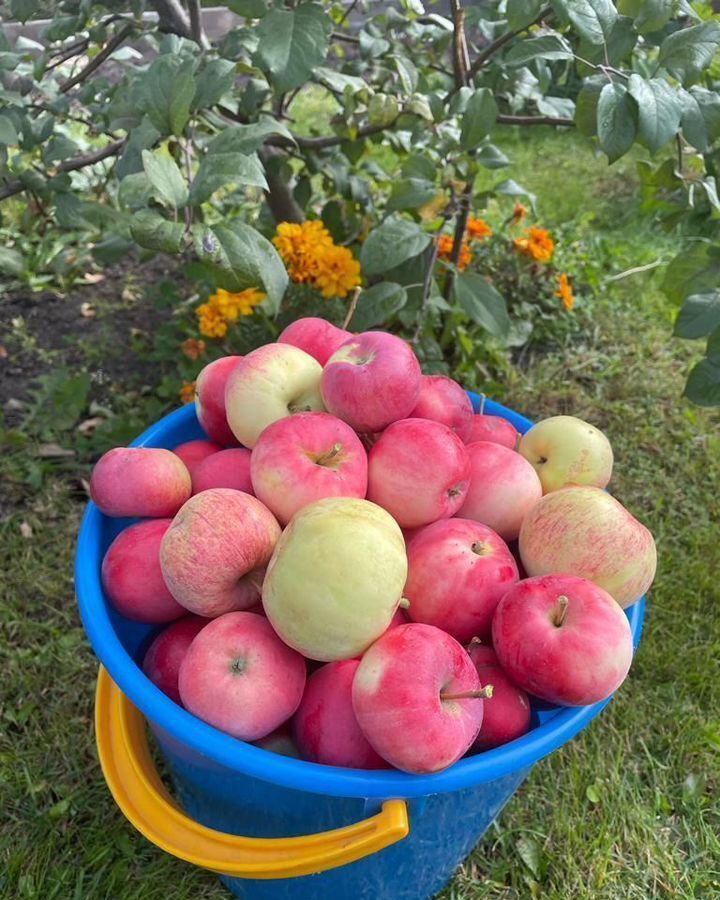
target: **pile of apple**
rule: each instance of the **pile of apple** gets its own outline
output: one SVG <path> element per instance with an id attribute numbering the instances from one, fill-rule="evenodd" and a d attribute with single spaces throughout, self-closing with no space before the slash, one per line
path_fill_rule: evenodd
<path id="1" fill-rule="evenodd" d="M 174 449 L 117 448 L 102 456 L 91 477 L 91 497 L 107 516 L 143 518 L 125 528 L 111 544 L 101 566 L 104 591 L 119 613 L 138 622 L 171 624 L 149 645 L 143 670 L 158 687 L 198 718 L 240 739 L 323 764 L 372 769 L 393 766 L 413 774 L 440 771 L 465 755 L 512 741 L 531 727 L 531 696 L 554 704 L 576 706 L 602 701 L 622 683 L 632 662 L 632 636 L 624 610 L 651 585 L 657 563 L 650 532 L 603 489 L 611 477 L 614 454 L 601 431 L 575 417 L 557 416 L 538 423 L 521 438 L 507 420 L 475 413 L 460 385 L 445 376 L 424 376 L 411 346 L 396 336 L 378 331 L 352 335 L 320 319 L 301 319 L 285 330 L 276 343 L 210 363 L 198 378 L 197 416 L 209 440 L 193 440 Z"/>

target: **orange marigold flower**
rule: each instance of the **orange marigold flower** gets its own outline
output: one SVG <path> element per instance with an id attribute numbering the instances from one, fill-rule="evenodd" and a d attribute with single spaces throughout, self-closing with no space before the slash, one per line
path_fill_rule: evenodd
<path id="1" fill-rule="evenodd" d="M 454 240 L 451 235 L 443 234 L 437 238 L 438 252 L 438 258 L 450 261 L 452 258 L 454 247 Z M 458 262 L 458 269 L 465 270 L 472 260 L 472 253 L 467 241 L 462 241 Z"/>
<path id="2" fill-rule="evenodd" d="M 544 229 L 536 227 L 532 227 L 526 230 L 524 238 L 518 238 L 513 241 L 516 250 L 531 257 L 538 262 L 549 262 L 552 258 L 554 250 L 554 243 L 548 231 Z"/>
<path id="3" fill-rule="evenodd" d="M 515 225 L 519 224 L 525 217 L 527 213 L 527 208 L 519 202 L 515 204 L 512 215 L 510 224 Z"/>
<path id="4" fill-rule="evenodd" d="M 571 286 L 570 286 L 567 274 L 561 273 L 558 277 L 558 289 L 555 293 L 555 296 L 561 299 L 566 310 L 569 311 L 573 309 L 574 303 L 574 295 Z"/>
<path id="5" fill-rule="evenodd" d="M 202 356 L 206 349 L 206 344 L 204 341 L 193 338 L 189 338 L 182 342 L 181 347 L 183 354 L 191 360 L 196 360 Z"/>
<path id="6" fill-rule="evenodd" d="M 198 319 L 199 329 L 200 333 L 206 337 L 215 338 L 222 338 L 227 334 L 228 328 L 227 320 L 215 303 L 207 302 L 197 307 L 196 312 Z"/>
<path id="7" fill-rule="evenodd" d="M 296 283 L 305 283 L 313 280 L 318 271 L 318 262 L 323 250 L 334 245 L 330 234 L 320 220 L 311 220 L 299 224 L 286 222 L 279 224 L 273 242 L 286 266 L 290 279 Z"/>
<path id="8" fill-rule="evenodd" d="M 217 293 L 210 298 L 210 302 L 215 304 L 217 308 L 228 321 L 235 322 L 239 315 L 247 316 L 252 315 L 254 307 L 262 303 L 267 296 L 255 288 L 248 288 L 241 292 L 229 292 L 223 289 L 218 289 Z"/>
<path id="9" fill-rule="evenodd" d="M 182 386 L 179 392 L 179 398 L 183 404 L 188 404 L 194 401 L 195 397 L 196 382 L 194 381 L 190 382 L 183 380 Z"/>
<path id="10" fill-rule="evenodd" d="M 467 232 L 471 240 L 480 240 L 492 236 L 493 232 L 489 225 L 484 220 L 477 218 L 469 217 L 467 223 Z"/>
<path id="11" fill-rule="evenodd" d="M 323 248 L 318 260 L 318 267 L 313 279 L 314 286 L 321 290 L 322 295 L 327 298 L 334 297 L 344 298 L 356 287 L 360 284 L 360 263 L 354 259 L 349 249 L 341 246 L 332 245 Z"/>

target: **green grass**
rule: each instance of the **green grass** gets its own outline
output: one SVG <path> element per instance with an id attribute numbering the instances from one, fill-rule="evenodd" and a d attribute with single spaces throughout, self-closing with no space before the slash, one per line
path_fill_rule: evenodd
<path id="1" fill-rule="evenodd" d="M 716 512 L 720 467 L 720 416 L 690 407 L 680 396 L 693 348 L 670 338 L 671 311 L 659 290 L 656 271 L 601 285 L 608 273 L 669 256 L 674 242 L 638 219 L 632 163 L 624 163 L 619 182 L 584 143 L 572 139 L 568 170 L 556 162 L 568 138 L 528 133 L 503 139 L 503 147 L 520 162 L 509 174 L 539 194 L 541 221 L 576 237 L 603 265 L 593 328 L 574 345 L 548 356 L 530 356 L 508 381 L 503 400 L 534 417 L 570 411 L 604 428 L 617 452 L 613 491 L 656 533 L 660 568 L 648 605 L 645 633 L 630 678 L 608 708 L 581 736 L 539 764 L 445 892 L 444 900 L 511 900 L 540 897 L 558 900 L 643 900 L 662 898 L 709 900 L 720 896 L 720 639 L 720 545 Z M 92 734 L 93 684 L 97 666 L 77 618 L 72 583 L 73 542 L 81 511 L 65 482 L 52 479 L 24 510 L 0 524 L 0 669 L 3 674 L 0 712 L 1 898 L 164 900 L 202 900 L 227 896 L 214 876 L 170 859 L 136 834 L 115 807 L 104 784 L 94 753 Z M 33 529 L 29 538 L 19 531 L 23 521 Z"/>

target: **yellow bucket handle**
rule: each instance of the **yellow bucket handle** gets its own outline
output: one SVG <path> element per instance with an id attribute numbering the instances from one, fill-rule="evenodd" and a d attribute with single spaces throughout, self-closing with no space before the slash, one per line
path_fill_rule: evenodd
<path id="1" fill-rule="evenodd" d="M 97 747 L 104 777 L 118 806 L 134 827 L 150 841 L 167 852 L 190 863 L 228 876 L 259 879 L 280 879 L 314 874 L 359 860 L 405 838 L 409 832 L 406 803 L 402 800 L 388 800 L 383 803 L 381 812 L 353 825 L 307 836 L 276 838 L 241 837 L 209 829 L 187 817 L 165 789 L 151 758 L 142 714 L 112 681 L 105 668 L 101 666 L 97 683 L 95 718 Z"/>

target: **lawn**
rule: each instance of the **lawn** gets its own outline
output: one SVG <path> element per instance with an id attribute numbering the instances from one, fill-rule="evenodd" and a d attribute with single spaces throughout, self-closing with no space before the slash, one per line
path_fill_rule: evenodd
<path id="1" fill-rule="evenodd" d="M 611 274 L 670 258 L 678 242 L 640 219 L 632 159 L 622 163 L 618 175 L 583 142 L 572 138 L 566 161 L 558 163 L 567 136 L 524 132 L 507 135 L 502 146 L 518 164 L 508 173 L 537 194 L 541 222 L 575 242 L 586 273 L 595 273 L 596 295 L 591 304 L 592 328 L 557 350 L 527 354 L 506 384 L 502 401 L 533 417 L 572 412 L 597 424 L 610 438 L 617 454 L 613 490 L 653 531 L 659 544 L 659 571 L 649 600 L 644 634 L 630 678 L 602 716 L 573 742 L 541 761 L 444 893 L 445 900 L 491 900 L 544 897 L 560 900 L 635 900 L 720 897 L 720 616 L 720 524 L 716 497 L 720 476 L 720 416 L 691 407 L 680 395 L 694 348 L 671 338 L 672 311 L 660 291 L 657 269 L 609 281 Z M 0 832 L 0 894 L 3 898 L 163 900 L 205 900 L 227 896 L 214 876 L 171 859 L 139 837 L 114 806 L 95 759 L 92 729 L 93 693 L 97 665 L 80 625 L 73 597 L 72 556 L 82 509 L 72 465 L 67 462 L 0 522 L 0 664 L 4 682 L 0 712 L 0 801 L 4 814 Z M 43 344 L 31 348 L 41 365 Z"/>

